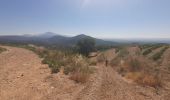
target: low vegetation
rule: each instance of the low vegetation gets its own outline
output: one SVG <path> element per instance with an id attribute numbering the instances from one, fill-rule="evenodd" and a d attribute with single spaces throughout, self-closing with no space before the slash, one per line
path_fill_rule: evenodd
<path id="1" fill-rule="evenodd" d="M 105 57 L 104 53 L 101 53 L 97 58 L 97 62 L 101 62 L 101 63 L 105 61 L 106 59 L 106 55 Z"/>
<path id="2" fill-rule="evenodd" d="M 163 48 L 158 52 L 152 56 L 153 60 L 155 60 L 155 61 L 161 58 L 163 54 L 163 53 L 170 47 L 166 46 Z"/>
<path id="3" fill-rule="evenodd" d="M 147 85 L 148 86 L 155 87 L 156 88 L 161 86 L 161 82 L 160 78 L 159 78 L 156 76 L 151 75 L 147 73 L 141 72 L 130 72 L 126 74 L 128 75 L 124 76 L 128 79 L 130 79 L 139 84 L 146 86 Z"/>
<path id="4" fill-rule="evenodd" d="M 154 44 L 156 45 L 146 46 L 147 48 L 143 53 L 143 55 L 147 55 L 153 51 L 154 50 L 163 46 L 160 44 L 156 44 L 158 45 Z"/>
<path id="5" fill-rule="evenodd" d="M 32 51 L 39 55 L 39 56 L 43 58 L 42 63 L 44 64 L 48 64 L 48 65 L 51 69 L 51 73 L 58 73 L 63 66 L 64 70 L 64 74 L 69 75 L 70 75 L 70 79 L 71 79 L 77 82 L 84 83 L 87 81 L 90 75 L 94 71 L 92 67 L 91 69 L 89 66 L 90 64 L 86 57 L 76 53 L 69 51 L 63 51 L 47 49 L 40 47 L 25 45 L 26 46 L 21 46 Z"/>
<path id="6" fill-rule="evenodd" d="M 147 55 L 153 51 L 149 48 L 150 49 L 146 49 L 143 53 L 143 55 Z"/>
<path id="7" fill-rule="evenodd" d="M 161 81 L 159 77 L 159 75 L 156 71 L 152 70 L 154 69 L 154 65 L 153 65 L 141 55 L 131 56 L 126 49 L 123 49 L 119 51 L 119 53 L 116 58 L 114 58 L 111 62 L 111 66 L 113 66 L 113 68 L 117 70 L 119 74 L 120 74 L 124 77 L 128 79 L 132 80 L 132 81 L 144 86 L 150 86 L 156 88 L 161 86 Z"/>
<path id="8" fill-rule="evenodd" d="M 4 52 L 5 50 L 6 52 L 6 49 L 1 47 L 0 48 L 0 53 Z"/>

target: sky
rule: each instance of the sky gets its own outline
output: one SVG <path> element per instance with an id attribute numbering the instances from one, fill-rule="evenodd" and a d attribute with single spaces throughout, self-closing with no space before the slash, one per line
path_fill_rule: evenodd
<path id="1" fill-rule="evenodd" d="M 37 34 L 47 32 L 54 32 L 58 34 L 65 35 L 69 35 L 71 36 L 79 34 L 84 34 L 96 37 L 103 38 L 163 38 L 170 38 L 170 0 L 0 0 L 0 35 L 31 34 Z"/>

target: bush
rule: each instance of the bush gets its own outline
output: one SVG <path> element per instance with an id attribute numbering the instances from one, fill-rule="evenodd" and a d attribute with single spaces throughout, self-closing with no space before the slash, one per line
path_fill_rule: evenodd
<path id="1" fill-rule="evenodd" d="M 34 52 L 42 57 L 43 57 L 42 63 L 44 64 L 48 64 L 49 68 L 51 69 L 51 73 L 58 73 L 60 70 L 62 66 L 64 70 L 64 72 L 67 76 L 69 74 L 70 76 L 71 74 L 70 79 L 77 81 L 75 82 L 79 82 L 83 83 L 87 80 L 88 76 L 92 73 L 93 70 L 89 67 L 89 63 L 86 57 L 82 56 L 78 54 L 76 54 L 72 52 L 66 51 L 67 52 L 63 51 L 55 50 L 44 49 L 36 47 L 24 46 L 24 48 L 28 49 Z M 94 62 L 90 64 L 95 64 L 95 62 Z"/>
<path id="2" fill-rule="evenodd" d="M 1 53 L 7 50 L 7 49 L 0 47 L 0 53 Z"/>
<path id="3" fill-rule="evenodd" d="M 99 62 L 103 62 L 107 59 L 106 58 L 104 54 L 103 52 L 102 54 L 101 54 L 97 57 L 97 61 Z"/>
<path id="4" fill-rule="evenodd" d="M 85 83 L 88 79 L 91 73 L 93 73 L 93 69 L 89 67 L 89 65 L 85 59 L 82 59 L 78 58 L 81 60 L 77 60 L 75 63 L 75 61 L 70 64 L 72 65 L 69 65 L 64 68 L 64 72 L 65 74 L 69 74 L 70 73 L 71 77 L 70 75 L 70 79 L 76 81 L 78 83 Z"/>
<path id="5" fill-rule="evenodd" d="M 130 72 L 128 73 L 127 73 L 125 77 L 132 80 L 137 83 L 145 86 L 150 86 L 156 88 L 156 87 L 160 87 L 161 86 L 161 82 L 159 78 L 155 76 L 147 74 L 148 73 L 136 72 Z"/>
<path id="6" fill-rule="evenodd" d="M 127 65 L 126 69 L 131 72 L 140 71 L 142 68 L 141 61 L 140 63 L 139 59 L 133 58 L 129 58 L 127 61 Z"/>
<path id="7" fill-rule="evenodd" d="M 88 73 L 80 72 L 82 71 L 78 72 L 80 71 L 76 72 L 75 72 L 71 74 L 70 79 L 73 80 L 78 83 L 84 83 L 88 80 L 89 76 L 89 74 Z"/>
<path id="8" fill-rule="evenodd" d="M 129 53 L 126 48 L 122 48 L 119 52 L 118 57 L 124 58 L 125 57 L 129 55 Z"/>
<path id="9" fill-rule="evenodd" d="M 89 65 L 94 66 L 98 65 L 97 64 L 97 62 L 95 61 L 91 61 L 90 60 Z"/>

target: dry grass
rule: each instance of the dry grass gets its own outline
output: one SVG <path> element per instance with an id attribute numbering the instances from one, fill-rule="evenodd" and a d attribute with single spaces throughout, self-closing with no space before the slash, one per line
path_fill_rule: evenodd
<path id="1" fill-rule="evenodd" d="M 97 65 L 97 61 L 89 61 L 89 65 L 94 66 L 96 66 Z"/>
<path id="2" fill-rule="evenodd" d="M 1 47 L 0 48 L 0 53 L 4 52 L 5 50 L 6 52 L 6 49 Z"/>
<path id="3" fill-rule="evenodd" d="M 88 73 L 80 72 L 82 71 L 79 71 L 72 73 L 70 77 L 71 80 L 73 80 L 78 83 L 83 83 L 87 82 L 88 78 L 89 78 L 89 74 Z"/>
<path id="4" fill-rule="evenodd" d="M 120 56 L 122 57 L 118 57 L 112 60 L 111 64 L 118 72 L 120 74 L 124 77 L 128 79 L 132 80 L 132 81 L 144 86 L 150 86 L 156 88 L 156 87 L 160 87 L 161 85 L 161 81 L 160 81 L 161 79 L 155 75 L 159 75 L 154 71 L 154 68 L 152 64 L 146 59 L 142 57 L 138 56 L 134 57 L 135 56 L 128 56 L 124 57 Z M 122 64 L 121 62 L 123 61 L 124 63 Z"/>
<path id="5" fill-rule="evenodd" d="M 106 58 L 104 54 L 103 52 L 102 54 L 101 54 L 97 57 L 97 61 L 99 62 L 103 62 L 107 59 Z"/>
<path id="6" fill-rule="evenodd" d="M 48 64 L 51 70 L 51 73 L 58 73 L 63 66 L 64 72 L 64 74 L 69 75 L 70 75 L 70 79 L 74 80 L 74 81 L 82 83 L 86 82 L 86 81 L 90 75 L 93 71 L 89 66 L 91 64 L 95 65 L 98 63 L 96 62 L 92 62 L 90 63 L 87 59 L 87 58 L 79 54 L 74 53 L 70 52 L 56 50 L 52 50 L 48 49 L 29 46 L 25 46 L 24 48 L 28 49 L 34 52 L 39 55 L 39 56 L 43 58 L 42 63 L 44 64 Z"/>
<path id="7" fill-rule="evenodd" d="M 130 79 L 137 83 L 142 85 L 145 86 L 150 86 L 156 88 L 156 87 L 160 87 L 161 86 L 161 82 L 159 78 L 153 75 L 150 75 L 146 73 L 138 72 L 130 72 L 128 73 L 127 73 L 125 77 L 128 79 Z"/>

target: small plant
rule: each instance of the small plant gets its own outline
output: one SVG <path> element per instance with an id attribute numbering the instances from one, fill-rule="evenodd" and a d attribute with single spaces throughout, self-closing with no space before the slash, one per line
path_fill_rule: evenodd
<path id="1" fill-rule="evenodd" d="M 0 53 L 1 53 L 7 50 L 7 49 L 0 47 Z"/>

